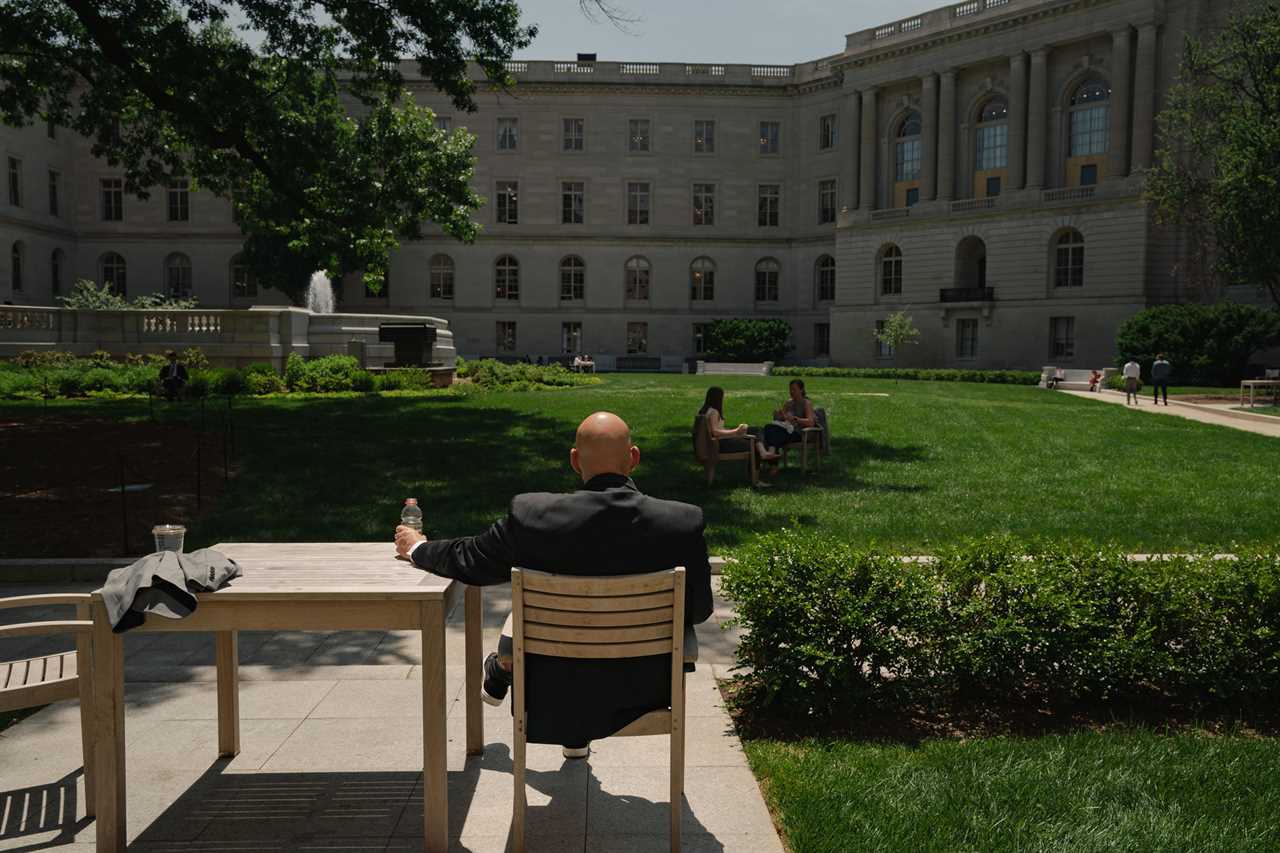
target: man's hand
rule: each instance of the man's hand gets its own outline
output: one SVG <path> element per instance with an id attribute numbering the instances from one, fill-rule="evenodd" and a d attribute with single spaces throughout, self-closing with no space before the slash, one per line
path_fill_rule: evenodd
<path id="1" fill-rule="evenodd" d="M 427 541 L 427 537 L 419 531 L 404 525 L 399 525 L 396 529 L 395 539 L 397 555 L 407 559 L 415 546 L 421 542 Z"/>

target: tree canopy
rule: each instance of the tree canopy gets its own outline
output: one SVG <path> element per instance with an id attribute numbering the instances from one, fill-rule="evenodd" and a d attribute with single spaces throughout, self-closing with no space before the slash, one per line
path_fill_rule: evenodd
<path id="1" fill-rule="evenodd" d="M 1161 143 L 1156 166 L 1148 176 L 1147 193 L 1161 221 L 1181 225 L 1196 243 L 1191 261 L 1206 261 L 1207 280 L 1259 286 L 1280 306 L 1280 204 L 1276 203 L 1280 186 L 1280 3 L 1251 3 L 1211 40 L 1187 40 L 1178 84 L 1172 88 L 1160 117 Z"/>
<path id="2" fill-rule="evenodd" d="M 69 128 L 92 140 L 92 153 L 120 170 L 127 190 L 142 198 L 177 176 L 232 200 L 246 240 L 247 257 L 262 284 L 279 287 L 297 300 L 315 268 L 338 274 L 360 271 L 375 289 L 385 273 L 388 254 L 401 240 L 418 238 L 423 221 L 438 223 L 451 236 L 470 241 L 478 230 L 470 215 L 482 201 L 470 188 L 472 136 L 437 130 L 431 112 L 415 105 L 406 93 L 401 58 L 413 58 L 422 76 L 447 95 L 459 112 L 476 109 L 467 61 L 476 61 L 497 86 L 511 83 L 502 63 L 536 36 L 535 28 L 521 26 L 515 0 L 381 0 L 112 0 L 11 0 L 0 5 L 0 120 L 17 127 L 41 121 Z M 250 30 L 262 38 L 255 48 L 243 36 Z"/>

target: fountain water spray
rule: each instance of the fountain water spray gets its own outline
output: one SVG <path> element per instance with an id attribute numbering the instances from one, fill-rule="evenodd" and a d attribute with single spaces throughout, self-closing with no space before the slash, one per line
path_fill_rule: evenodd
<path id="1" fill-rule="evenodd" d="M 312 274 L 306 292 L 306 307 L 315 314 L 332 314 L 334 307 L 334 300 L 332 282 L 324 271 L 317 271 Z"/>

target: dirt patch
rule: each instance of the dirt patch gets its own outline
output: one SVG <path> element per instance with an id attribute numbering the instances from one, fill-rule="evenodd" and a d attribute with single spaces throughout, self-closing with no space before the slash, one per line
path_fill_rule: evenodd
<path id="1" fill-rule="evenodd" d="M 131 556 L 152 551 L 150 528 L 157 523 L 188 523 L 211 509 L 224 488 L 224 432 L 183 423 L 134 422 L 36 415 L 22 419 L 0 417 L 0 557 L 101 557 Z"/>

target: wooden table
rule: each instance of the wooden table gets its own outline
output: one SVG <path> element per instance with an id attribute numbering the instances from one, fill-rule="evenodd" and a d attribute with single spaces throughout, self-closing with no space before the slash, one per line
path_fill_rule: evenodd
<path id="1" fill-rule="evenodd" d="M 1248 406 L 1252 409 L 1255 405 L 1255 393 L 1257 389 L 1272 389 L 1275 400 L 1280 402 L 1280 379 L 1266 379 L 1264 380 L 1246 380 L 1241 382 L 1240 395 L 1240 405 L 1242 409 L 1245 405 L 1246 388 L 1248 392 Z"/>
<path id="2" fill-rule="evenodd" d="M 198 609 L 180 621 L 150 615 L 136 631 L 214 632 L 216 649 L 219 755 L 232 757 L 239 752 L 238 669 L 237 634 L 238 630 L 273 631 L 296 630 L 421 630 L 422 638 L 424 761 L 424 838 L 427 851 L 446 851 L 448 822 L 446 768 L 445 618 L 460 596 L 465 594 L 466 753 L 479 754 L 483 747 L 483 723 L 479 696 L 482 634 L 480 588 L 434 576 L 394 557 L 394 544 L 382 543 L 229 543 L 212 546 L 240 563 L 244 575 L 217 592 L 197 595 Z M 93 594 L 94 645 L 94 681 L 96 712 L 94 761 L 96 774 L 97 846 L 99 853 L 123 851 L 126 845 L 126 786 L 124 692 L 122 635 L 112 633 L 100 589 Z"/>

